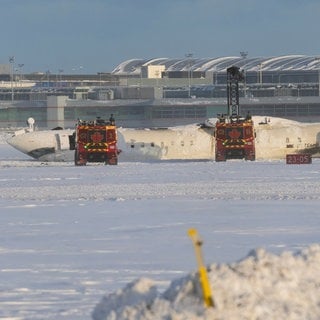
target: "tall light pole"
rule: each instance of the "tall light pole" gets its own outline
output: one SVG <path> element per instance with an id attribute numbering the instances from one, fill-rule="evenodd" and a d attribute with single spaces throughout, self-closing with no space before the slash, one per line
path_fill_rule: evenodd
<path id="1" fill-rule="evenodd" d="M 185 56 L 188 60 L 188 96 L 190 99 L 191 95 L 191 60 L 193 56 L 193 54 L 191 53 L 187 53 L 189 54 L 185 54 Z"/>
<path id="2" fill-rule="evenodd" d="M 47 84 L 49 90 L 50 87 L 50 72 L 51 74 L 50 70 L 47 70 L 46 72 L 47 80 Z"/>
<path id="3" fill-rule="evenodd" d="M 14 95 L 13 82 L 13 78 L 14 68 L 15 58 L 14 56 L 10 56 L 9 58 L 9 62 L 11 66 L 10 73 L 11 89 L 11 100 L 14 101 Z"/>
<path id="4" fill-rule="evenodd" d="M 19 82 L 21 83 L 22 77 L 22 69 L 24 65 L 25 64 L 18 64 L 20 76 L 19 78 Z"/>
<path id="5" fill-rule="evenodd" d="M 240 51 L 240 54 L 243 59 L 246 59 L 248 55 L 248 51 Z"/>
<path id="6" fill-rule="evenodd" d="M 57 70 L 59 71 L 59 88 L 63 87 L 62 86 L 62 73 L 65 71 L 62 69 Z"/>
<path id="7" fill-rule="evenodd" d="M 318 65 L 317 69 L 318 71 L 318 96 L 320 96 L 320 66 L 319 68 L 320 57 L 315 57 L 314 59 Z"/>
<path id="8" fill-rule="evenodd" d="M 264 62 L 261 62 L 259 65 L 260 68 L 259 73 L 260 74 L 259 76 L 260 80 L 259 78 L 260 87 L 262 87 L 263 83 L 263 73 L 262 73 L 264 65 Z"/>

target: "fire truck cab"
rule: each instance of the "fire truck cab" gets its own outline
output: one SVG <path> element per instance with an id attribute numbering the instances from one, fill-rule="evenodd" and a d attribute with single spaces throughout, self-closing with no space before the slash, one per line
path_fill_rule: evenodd
<path id="1" fill-rule="evenodd" d="M 120 152 L 117 147 L 117 131 L 113 117 L 111 116 L 108 122 L 98 117 L 95 121 L 85 121 L 79 120 L 76 125 L 75 136 L 74 138 L 75 142 L 74 147 L 75 151 L 74 158 L 74 162 L 76 166 L 82 166 L 87 164 L 87 162 L 103 162 L 110 165 L 117 165 L 118 161 L 118 155 Z"/>

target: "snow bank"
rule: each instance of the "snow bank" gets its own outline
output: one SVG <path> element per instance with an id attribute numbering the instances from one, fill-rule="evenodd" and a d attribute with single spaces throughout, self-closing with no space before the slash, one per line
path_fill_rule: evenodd
<path id="1" fill-rule="evenodd" d="M 304 319 L 315 320 L 320 318 L 320 245 L 313 245 L 295 254 L 289 252 L 285 252 L 278 256 L 261 249 L 253 250 L 244 260 L 230 264 L 212 264 L 209 269 L 209 275 L 215 304 L 215 308 L 205 308 L 203 304 L 197 274 L 193 273 L 172 283 L 164 293 L 157 293 L 156 284 L 153 280 L 143 278 L 129 284 L 123 289 L 102 298 L 101 302 L 95 307 L 92 316 L 93 320 L 142 320 L 173 319 L 177 320 L 190 319 L 214 320 L 247 319 L 275 319 L 298 320 Z"/>
<path id="2" fill-rule="evenodd" d="M 6 142 L 11 136 L 12 138 L 13 133 L 9 129 L 5 130 L 6 129 L 0 129 L 0 145 L 4 145 L 8 143 Z"/>

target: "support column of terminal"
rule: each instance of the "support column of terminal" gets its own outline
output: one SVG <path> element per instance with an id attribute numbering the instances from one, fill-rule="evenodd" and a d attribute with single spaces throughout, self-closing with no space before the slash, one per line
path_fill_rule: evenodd
<path id="1" fill-rule="evenodd" d="M 68 96 L 48 96 L 47 99 L 47 127 L 49 128 L 53 128 L 60 127 L 64 128 L 64 109 L 66 105 L 66 101 L 68 98 Z"/>

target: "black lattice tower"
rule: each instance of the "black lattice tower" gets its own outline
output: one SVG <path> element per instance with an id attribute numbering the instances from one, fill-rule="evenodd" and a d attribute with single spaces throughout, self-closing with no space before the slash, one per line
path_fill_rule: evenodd
<path id="1" fill-rule="evenodd" d="M 227 84 L 228 106 L 228 115 L 232 117 L 238 116 L 240 115 L 239 98 L 239 82 L 244 80 L 244 77 L 243 72 L 241 72 L 239 67 L 233 66 L 227 69 Z"/>

